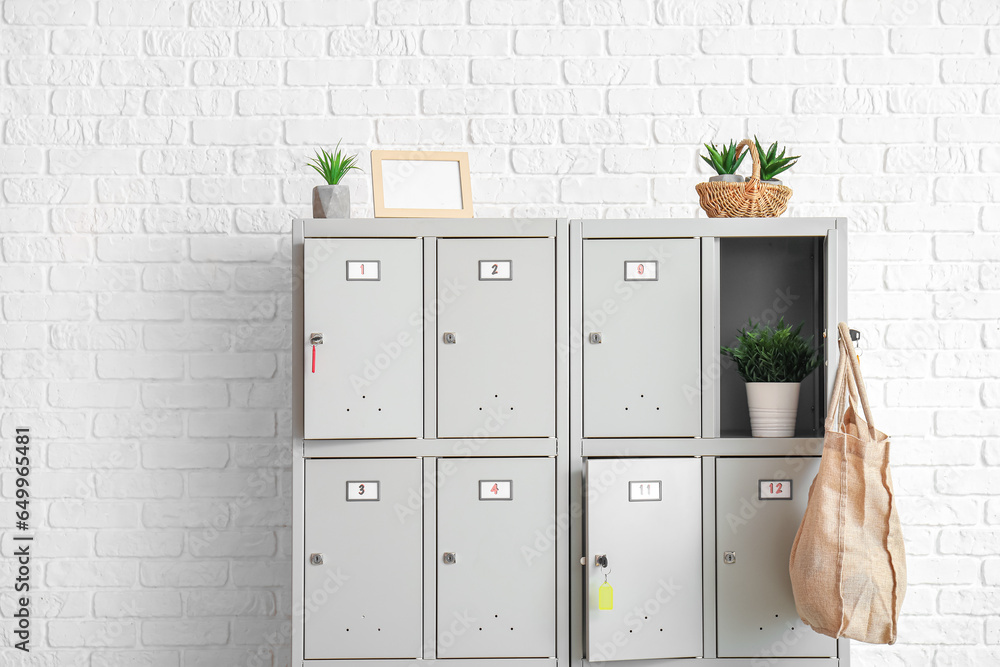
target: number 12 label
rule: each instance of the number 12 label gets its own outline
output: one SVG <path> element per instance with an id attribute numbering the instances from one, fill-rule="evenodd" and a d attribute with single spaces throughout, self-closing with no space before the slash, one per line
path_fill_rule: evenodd
<path id="1" fill-rule="evenodd" d="M 378 481 L 347 481 L 347 501 L 379 501 L 379 487 L 380 485 Z"/>
<path id="2" fill-rule="evenodd" d="M 479 280 L 501 280 L 508 281 L 512 280 L 512 260 L 479 260 Z"/>
<path id="3" fill-rule="evenodd" d="M 759 499 L 762 500 L 788 499 L 792 499 L 792 480 L 759 480 Z"/>

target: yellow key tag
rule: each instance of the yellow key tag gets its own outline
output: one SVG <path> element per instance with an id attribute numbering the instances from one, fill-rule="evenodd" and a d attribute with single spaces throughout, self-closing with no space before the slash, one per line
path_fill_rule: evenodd
<path id="1" fill-rule="evenodd" d="M 613 587 L 606 581 L 600 585 L 598 593 L 598 610 L 613 610 Z"/>

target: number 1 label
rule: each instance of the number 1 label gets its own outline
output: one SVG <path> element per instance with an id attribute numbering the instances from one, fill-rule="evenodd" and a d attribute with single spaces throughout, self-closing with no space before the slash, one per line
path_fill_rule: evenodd
<path id="1" fill-rule="evenodd" d="M 352 281 L 380 281 L 380 260 L 364 260 L 362 261 L 347 261 L 347 280 Z"/>

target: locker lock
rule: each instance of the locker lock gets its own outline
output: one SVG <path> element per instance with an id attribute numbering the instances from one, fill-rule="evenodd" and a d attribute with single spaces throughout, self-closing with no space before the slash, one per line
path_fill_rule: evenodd
<path id="1" fill-rule="evenodd" d="M 315 565 L 322 565 L 324 562 L 323 554 L 319 553 L 314 553 L 310 555 L 309 560 L 310 564 Z"/>
<path id="2" fill-rule="evenodd" d="M 447 332 L 449 333 L 444 333 L 443 340 L 445 344 L 456 344 L 457 340 L 456 338 L 456 334 L 451 332 Z"/>
<path id="3" fill-rule="evenodd" d="M 725 551 L 723 558 L 725 564 L 732 564 L 736 563 L 736 551 Z"/>
<path id="4" fill-rule="evenodd" d="M 443 560 L 445 564 L 455 564 L 457 561 L 456 554 L 453 552 L 445 552 L 443 555 Z"/>
<path id="5" fill-rule="evenodd" d="M 602 334 L 599 332 L 594 332 L 589 335 L 589 340 L 591 344 L 598 344 L 602 343 Z"/>
<path id="6" fill-rule="evenodd" d="M 607 556 L 602 554 L 595 557 L 595 564 L 602 568 L 608 568 L 608 560 Z"/>
<path id="7" fill-rule="evenodd" d="M 319 345 L 323 344 L 324 337 L 323 333 L 310 333 L 310 345 Z"/>

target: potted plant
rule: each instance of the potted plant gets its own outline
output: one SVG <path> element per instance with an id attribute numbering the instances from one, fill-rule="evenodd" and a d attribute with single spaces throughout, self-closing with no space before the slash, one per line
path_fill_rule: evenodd
<path id="1" fill-rule="evenodd" d="M 757 150 L 760 157 L 760 181 L 773 184 L 781 184 L 781 181 L 776 178 L 777 175 L 785 171 L 794 165 L 800 156 L 791 156 L 785 157 L 786 148 L 782 148 L 781 153 L 777 154 L 778 146 L 777 142 L 772 143 L 766 152 L 755 135 L 754 139 Z"/>
<path id="2" fill-rule="evenodd" d="M 307 163 L 322 176 L 327 184 L 314 187 L 313 192 L 313 218 L 349 218 L 351 209 L 350 194 L 348 187 L 340 183 L 343 178 L 351 169 L 361 169 L 355 164 L 358 158 L 357 154 L 348 156 L 340 150 L 340 141 L 332 154 L 322 149 Z"/>
<path id="3" fill-rule="evenodd" d="M 727 182 L 742 182 L 745 178 L 735 173 L 745 157 L 746 152 L 737 155 L 737 145 L 735 141 L 731 141 L 727 147 L 724 143 L 721 148 L 717 148 L 714 143 L 704 145 L 710 156 L 699 155 L 707 164 L 715 170 L 717 175 L 709 178 L 710 182 L 722 181 Z"/>
<path id="4" fill-rule="evenodd" d="M 737 370 L 746 383 L 752 435 L 756 437 L 790 437 L 794 434 L 800 384 L 819 364 L 819 349 L 812 347 L 812 337 L 806 339 L 801 335 L 802 323 L 793 328 L 781 318 L 774 328 L 748 322 L 748 326 L 737 332 L 737 347 L 721 347 L 722 353 L 736 363 Z"/>

